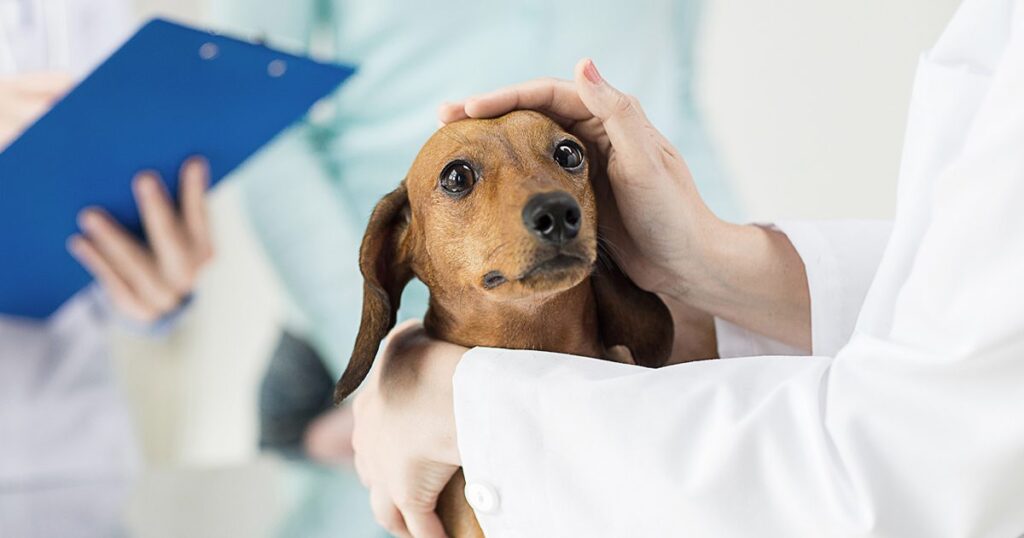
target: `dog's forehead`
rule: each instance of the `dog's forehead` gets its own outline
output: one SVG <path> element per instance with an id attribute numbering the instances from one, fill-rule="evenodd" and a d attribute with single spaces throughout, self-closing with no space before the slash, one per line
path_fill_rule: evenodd
<path id="1" fill-rule="evenodd" d="M 493 154 L 494 151 L 503 150 L 507 153 L 521 153 L 529 151 L 538 144 L 547 144 L 560 133 L 565 133 L 555 122 L 539 113 L 531 111 L 516 111 L 497 118 L 489 119 L 466 119 L 443 126 L 425 144 L 417 161 L 431 161 L 434 165 L 457 158 L 474 157 L 476 153 Z"/>

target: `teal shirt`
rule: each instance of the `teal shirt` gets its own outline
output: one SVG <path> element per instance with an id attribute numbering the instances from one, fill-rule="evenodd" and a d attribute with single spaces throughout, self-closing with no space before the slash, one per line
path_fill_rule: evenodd
<path id="1" fill-rule="evenodd" d="M 362 286 L 357 264 L 358 248 L 367 217 L 378 199 L 401 181 L 422 144 L 437 127 L 436 108 L 441 103 L 541 76 L 567 78 L 579 57 L 592 56 L 606 78 L 640 100 L 652 121 L 680 150 L 689 163 L 704 198 L 719 215 L 732 219 L 739 217 L 729 186 L 716 160 L 693 100 L 693 47 L 701 3 L 670 0 L 627 2 L 608 0 L 521 0 L 516 2 L 303 0 L 280 2 L 241 0 L 213 0 L 214 17 L 226 29 L 262 35 L 275 45 L 359 65 L 358 73 L 304 122 L 290 130 L 235 174 L 243 183 L 245 203 L 253 225 L 312 340 L 336 374 L 346 365 L 359 323 Z M 406 292 L 400 317 L 423 316 L 427 295 L 423 286 L 413 286 Z"/>

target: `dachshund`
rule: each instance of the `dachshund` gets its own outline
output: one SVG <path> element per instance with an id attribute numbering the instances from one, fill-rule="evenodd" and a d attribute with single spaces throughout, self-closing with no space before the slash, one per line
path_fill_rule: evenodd
<path id="1" fill-rule="evenodd" d="M 362 319 L 351 359 L 337 386 L 334 400 L 339 403 L 354 391 L 368 374 L 381 342 L 394 326 L 402 290 L 414 276 L 424 282 L 431 293 L 423 328 L 433 337 L 468 347 L 482 346 L 550 351 L 657 367 L 666 363 L 673 349 L 673 321 L 669 310 L 658 296 L 638 288 L 618 267 L 599 234 L 597 205 L 591 175 L 601 172 L 582 142 L 549 118 L 534 111 L 515 111 L 495 119 L 466 119 L 442 127 L 423 146 L 402 183 L 378 203 L 369 220 L 358 258 L 364 282 Z M 442 492 L 437 509 L 448 535 L 455 538 L 484 536 L 462 490 L 466 484 L 460 469 Z"/>

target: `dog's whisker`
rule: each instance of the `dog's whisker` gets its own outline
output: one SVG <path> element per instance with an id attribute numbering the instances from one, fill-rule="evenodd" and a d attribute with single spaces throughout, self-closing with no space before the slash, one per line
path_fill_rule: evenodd
<path id="1" fill-rule="evenodd" d="M 609 239 L 606 237 L 600 237 L 598 243 L 598 260 L 605 264 L 608 267 L 621 257 L 622 250 Z"/>
<path id="2" fill-rule="evenodd" d="M 593 271 L 596 275 L 600 273 L 599 269 L 610 271 L 614 269 L 617 265 L 614 260 L 614 257 L 606 250 L 599 248 L 596 259 L 594 264 Z"/>

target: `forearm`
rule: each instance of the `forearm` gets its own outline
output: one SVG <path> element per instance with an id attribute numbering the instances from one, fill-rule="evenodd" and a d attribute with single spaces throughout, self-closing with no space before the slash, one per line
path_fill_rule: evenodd
<path id="1" fill-rule="evenodd" d="M 755 225 L 737 225 L 721 222 L 709 227 L 697 255 L 687 262 L 688 267 L 682 268 L 677 287 L 664 295 L 674 312 L 684 307 L 678 305 L 673 309 L 671 303 L 677 303 L 728 321 L 747 329 L 809 352 L 811 348 L 811 323 L 810 296 L 804 262 L 785 233 Z"/>

